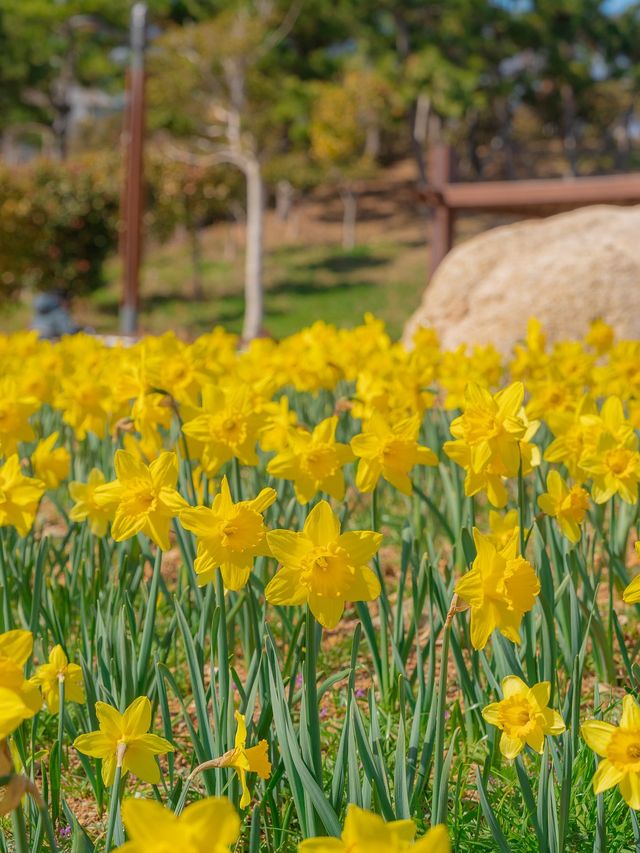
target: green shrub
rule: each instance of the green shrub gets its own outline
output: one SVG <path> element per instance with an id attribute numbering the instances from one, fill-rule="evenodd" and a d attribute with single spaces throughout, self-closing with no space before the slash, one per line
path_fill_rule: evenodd
<path id="1" fill-rule="evenodd" d="M 0 166 L 0 291 L 6 295 L 27 288 L 43 291 L 58 290 L 67 293 L 87 293 L 103 284 L 104 261 L 117 247 L 119 208 L 119 171 L 117 162 L 113 156 L 93 155 L 89 157 L 63 163 L 42 159 L 21 167 Z"/>

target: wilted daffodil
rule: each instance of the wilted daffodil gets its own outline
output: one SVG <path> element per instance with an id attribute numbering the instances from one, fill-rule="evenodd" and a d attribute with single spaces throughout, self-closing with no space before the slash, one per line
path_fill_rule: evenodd
<path id="1" fill-rule="evenodd" d="M 0 527 L 13 525 L 21 536 L 26 536 L 33 525 L 39 502 L 45 490 L 45 485 L 39 480 L 25 476 L 22 472 L 17 454 L 12 454 L 0 468 Z"/>
<path id="2" fill-rule="evenodd" d="M 320 422 L 311 433 L 299 429 L 291 432 L 289 447 L 281 452 L 268 463 L 267 471 L 273 476 L 293 481 L 296 495 L 301 504 L 307 503 L 319 492 L 326 492 L 336 500 L 343 500 L 345 489 L 344 475 L 341 466 L 353 460 L 353 454 L 348 445 L 336 442 L 335 435 L 338 419 L 335 415 Z"/>
<path id="3" fill-rule="evenodd" d="M 114 514 L 114 510 L 99 503 L 95 493 L 99 487 L 105 484 L 105 477 L 102 471 L 96 467 L 90 471 L 86 484 L 75 480 L 68 485 L 71 498 L 76 502 L 69 512 L 70 519 L 79 522 L 86 520 L 89 522 L 91 532 L 96 536 L 101 537 L 106 534 L 108 525 Z"/>
<path id="4" fill-rule="evenodd" d="M 60 645 L 56 645 L 50 652 L 48 663 L 39 666 L 31 680 L 41 688 L 47 707 L 51 713 L 59 713 L 60 687 L 64 683 L 64 702 L 70 702 L 85 703 L 85 698 L 82 669 L 79 665 L 69 662 L 67 657 Z"/>
<path id="5" fill-rule="evenodd" d="M 625 801 L 632 809 L 640 810 L 640 708 L 632 695 L 627 695 L 623 698 L 621 719 L 619 726 L 595 719 L 585 721 L 581 727 L 581 735 L 589 747 L 602 759 L 597 768 L 592 781 L 594 793 L 599 794 L 617 785 Z"/>
<path id="6" fill-rule="evenodd" d="M 237 726 L 234 747 L 222 756 L 203 763 L 192 771 L 190 778 L 208 769 L 229 767 L 235 769 L 238 774 L 242 791 L 240 807 L 245 808 L 249 803 L 251 799 L 246 782 L 246 772 L 255 772 L 263 779 L 267 779 L 271 772 L 271 764 L 268 757 L 268 744 L 266 740 L 262 740 L 254 747 L 246 748 L 247 733 L 245 717 L 236 710 L 235 715 Z"/>
<path id="7" fill-rule="evenodd" d="M 365 492 L 372 492 L 381 476 L 401 492 L 409 496 L 413 490 L 409 474 L 414 465 L 437 465 L 437 457 L 431 449 L 419 445 L 417 440 L 420 428 L 420 418 L 416 415 L 390 426 L 380 414 L 374 412 L 369 419 L 362 433 L 355 436 L 351 441 L 351 448 L 359 460 L 356 476 L 356 485 L 359 490 Z"/>
<path id="8" fill-rule="evenodd" d="M 450 853 L 451 845 L 446 827 L 442 824 L 432 828 L 419 840 L 415 841 L 416 827 L 414 820 L 399 820 L 386 823 L 381 816 L 351 804 L 348 807 L 341 838 L 323 837 L 308 839 L 300 843 L 298 847 L 299 853 L 371 853 L 404 853 L 409 850 L 413 853 Z"/>
<path id="9" fill-rule="evenodd" d="M 623 599 L 626 603 L 633 604 L 640 603 L 640 574 L 638 574 L 626 587 L 623 593 Z M 640 540 L 635 542 L 635 549 L 638 556 L 640 559 Z"/>
<path id="10" fill-rule="evenodd" d="M 475 649 L 483 649 L 495 628 L 514 643 L 520 643 L 519 627 L 524 614 L 532 609 L 540 589 L 540 582 L 531 564 L 517 553 L 517 535 L 513 535 L 503 548 L 497 549 L 490 539 L 474 528 L 473 534 L 477 553 L 471 569 L 456 584 L 455 593 L 471 607 L 471 640 Z"/>
<path id="11" fill-rule="evenodd" d="M 130 771 L 143 781 L 155 784 L 161 782 L 160 769 L 154 756 L 174 751 L 173 746 L 164 738 L 148 732 L 151 725 L 151 702 L 144 696 L 134 700 L 122 714 L 116 709 L 101 701 L 96 702 L 95 708 L 100 730 L 78 736 L 74 742 L 74 747 L 82 753 L 102 760 L 102 778 L 105 786 L 111 786 L 114 782 L 116 766 L 121 766 L 123 773 Z"/>
<path id="12" fill-rule="evenodd" d="M 42 698 L 37 686 L 24 678 L 24 666 L 33 651 L 33 637 L 31 632 L 23 630 L 11 630 L 0 635 L 0 741 L 9 736 L 23 721 L 32 717 L 41 709 Z"/>
<path id="13" fill-rule="evenodd" d="M 71 462 L 70 452 L 64 447 L 54 448 L 59 436 L 59 432 L 55 432 L 38 443 L 31 457 L 34 473 L 49 489 L 54 489 L 68 476 Z"/>
<path id="14" fill-rule="evenodd" d="M 578 485 L 568 486 L 557 470 L 551 470 L 547 477 L 547 492 L 538 497 L 538 503 L 542 511 L 548 515 L 555 518 L 564 536 L 572 542 L 578 542 L 581 536 L 581 530 L 580 526 L 584 520 L 589 504 L 589 495 L 587 491 Z"/>
<path id="15" fill-rule="evenodd" d="M 326 628 L 335 628 L 343 613 L 346 601 L 371 601 L 380 595 L 380 583 L 371 569 L 366 565 L 380 547 L 382 534 L 372 531 L 353 531 L 340 534 L 340 521 L 326 501 L 320 501 L 310 512 L 301 531 L 275 530 L 267 533 L 267 540 L 274 556 L 283 564 L 265 589 L 266 600 L 275 605 L 298 605 L 307 603 L 316 619 Z"/>
<path id="16" fill-rule="evenodd" d="M 237 591 L 247 583 L 255 556 L 270 554 L 266 538 L 266 530 L 262 513 L 276 500 L 276 490 L 266 487 L 252 500 L 233 502 L 226 476 L 222 480 L 220 492 L 214 499 L 211 508 L 201 506 L 183 510 L 180 514 L 180 522 L 184 528 L 196 534 L 198 538 L 197 557 L 194 566 L 200 586 L 213 581 L 216 569 L 220 568 L 225 588 Z"/>
<path id="17" fill-rule="evenodd" d="M 529 688 L 518 676 L 510 675 L 503 679 L 502 684 L 503 700 L 490 704 L 482 710 L 483 719 L 501 730 L 500 751 L 508 759 L 514 759 L 523 749 L 526 744 L 541 755 L 543 751 L 545 735 L 557 736 L 563 733 L 566 727 L 559 713 L 548 707 L 550 695 L 550 682 L 541 682 Z"/>
<path id="18" fill-rule="evenodd" d="M 0 740 L 0 777 L 4 777 L 0 789 L 0 816 L 8 815 L 17 808 L 27 791 L 35 789 L 35 787 L 29 778 L 16 772 L 14 766 L 12 751 L 7 740 Z"/>
<path id="19" fill-rule="evenodd" d="M 176 453 L 164 452 L 148 466 L 125 450 L 117 450 L 115 457 L 116 480 L 97 488 L 94 493 L 96 503 L 106 509 L 115 510 L 111 532 L 115 541 L 122 541 L 142 532 L 149 536 L 164 552 L 170 548 L 169 532 L 172 519 L 188 504 L 176 490 L 178 467 Z"/>
<path id="20" fill-rule="evenodd" d="M 126 799 L 122 804 L 122 816 L 129 840 L 117 849 L 123 853 L 165 853 L 169 850 L 179 850 L 183 853 L 227 853 L 238 838 L 240 829 L 240 820 L 232 804 L 226 798 L 210 797 L 187 806 L 179 816 L 174 814 L 155 800 L 143 799 Z"/>

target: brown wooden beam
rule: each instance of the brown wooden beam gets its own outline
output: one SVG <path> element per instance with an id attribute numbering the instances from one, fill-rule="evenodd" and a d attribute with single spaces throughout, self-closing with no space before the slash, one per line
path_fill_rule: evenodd
<path id="1" fill-rule="evenodd" d="M 420 199 L 433 207 L 430 277 L 453 246 L 455 218 L 458 211 L 499 212 L 519 213 L 528 216 L 545 216 L 562 209 L 569 209 L 596 204 L 609 204 L 624 205 L 640 203 L 640 173 L 580 178 L 507 181 L 491 181 L 472 183 L 455 183 L 455 156 L 452 147 L 436 143 L 429 152 L 428 186 L 419 192 Z"/>
<path id="2" fill-rule="evenodd" d="M 443 203 L 454 210 L 497 210 L 524 209 L 544 206 L 577 207 L 595 204 L 625 204 L 640 203 L 640 173 L 633 174 L 565 179 L 548 179 L 513 181 L 495 181 L 472 183 L 448 183 L 437 188 L 442 195 Z"/>

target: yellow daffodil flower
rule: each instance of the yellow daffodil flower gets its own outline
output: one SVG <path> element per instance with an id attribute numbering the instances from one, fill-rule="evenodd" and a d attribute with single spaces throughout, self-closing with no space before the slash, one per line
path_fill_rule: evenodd
<path id="1" fill-rule="evenodd" d="M 12 454 L 0 468 L 0 527 L 11 525 L 15 527 L 21 536 L 26 536 L 32 528 L 40 500 L 45 490 L 45 485 L 39 480 L 25 476 L 22 472 L 17 454 Z"/>
<path id="2" fill-rule="evenodd" d="M 179 850 L 183 853 L 227 853 L 237 840 L 240 832 L 240 820 L 232 804 L 226 798 L 210 797 L 187 806 L 178 817 L 155 800 L 143 799 L 126 799 L 122 804 L 122 816 L 129 840 L 117 849 L 122 853 L 165 853 L 169 850 Z"/>
<path id="3" fill-rule="evenodd" d="M 379 815 L 349 804 L 341 838 L 323 837 L 308 839 L 298 845 L 298 853 L 409 853 L 450 853 L 451 845 L 446 827 L 442 824 L 432 828 L 419 840 L 415 840 L 416 826 L 413 820 L 399 820 L 386 823 Z"/>
<path id="4" fill-rule="evenodd" d="M 637 449 L 637 440 L 634 435 L 630 441 L 623 445 L 619 444 L 610 436 L 606 435 L 600 443 L 597 456 L 585 459 L 582 463 L 583 469 L 593 478 L 592 491 L 593 500 L 598 504 L 605 503 L 617 493 L 625 503 L 634 504 L 638 501 L 638 485 L 640 481 L 640 454 Z"/>
<path id="5" fill-rule="evenodd" d="M 74 742 L 74 746 L 79 752 L 102 760 L 102 778 L 105 786 L 111 786 L 114 782 L 116 766 L 121 766 L 123 774 L 130 771 L 143 781 L 156 785 L 161 781 L 160 769 L 154 756 L 174 752 L 174 747 L 164 738 L 148 732 L 151 725 L 151 702 L 144 696 L 134 700 L 122 714 L 116 709 L 101 701 L 96 702 L 95 709 L 99 724 L 99 731 L 79 735 Z"/>
<path id="6" fill-rule="evenodd" d="M 251 798 L 246 781 L 246 772 L 255 772 L 263 779 L 269 778 L 271 771 L 271 764 L 268 757 L 268 744 L 266 740 L 260 740 L 255 747 L 246 748 L 247 733 L 245 717 L 236 710 L 235 715 L 237 726 L 234 748 L 228 751 L 222 756 L 203 763 L 194 769 L 190 775 L 190 778 L 205 770 L 213 768 L 233 768 L 238 774 L 242 791 L 240 807 L 244 809 L 250 802 Z"/>
<path id="7" fill-rule="evenodd" d="M 5 375 L 0 380 L 0 456 L 8 456 L 16 452 L 18 443 L 33 440 L 34 434 L 28 418 L 40 408 L 40 401 L 21 388 L 15 378 Z"/>
<path id="8" fill-rule="evenodd" d="M 339 520 L 326 501 L 320 501 L 309 513 L 302 531 L 275 530 L 267 532 L 267 540 L 274 556 L 283 564 L 265 589 L 266 600 L 275 605 L 298 605 L 307 603 L 316 619 L 325 627 L 331 629 L 336 627 L 343 613 L 346 601 L 371 601 L 380 595 L 380 584 L 374 573 L 366 564 L 377 551 L 382 540 L 382 534 L 372 531 L 354 531 L 341 533 Z"/>
<path id="9" fill-rule="evenodd" d="M 538 460 L 537 449 L 530 442 L 538 427 L 538 422 L 528 422 L 522 409 L 524 388 L 521 382 L 516 382 L 492 396 L 488 390 L 473 382 L 466 387 L 464 413 L 452 422 L 450 429 L 455 441 L 445 442 L 443 449 L 450 458 L 466 470 L 465 492 L 469 497 L 485 489 L 491 502 L 496 507 L 505 506 L 507 499 L 507 492 L 502 482 L 503 478 L 517 477 L 521 464 L 523 474 L 527 473 Z"/>
<path id="10" fill-rule="evenodd" d="M 516 382 L 492 396 L 487 389 L 475 383 L 469 383 L 465 395 L 465 405 L 463 413 L 451 423 L 451 433 L 457 441 L 463 441 L 471 448 L 471 466 L 474 471 L 481 471 L 489 462 L 500 460 L 505 470 L 505 476 L 516 476 L 520 464 L 519 441 L 524 438 L 526 431 L 525 423 L 518 414 L 522 406 L 524 391 L 522 383 Z"/>
<path id="11" fill-rule="evenodd" d="M 335 435 L 338 419 L 335 415 L 320 422 L 311 433 L 301 430 L 292 431 L 289 447 L 280 453 L 267 464 L 267 472 L 273 476 L 293 481 L 297 499 L 305 505 L 319 492 L 326 492 L 336 500 L 343 500 L 345 489 L 345 484 L 342 466 L 354 459 L 353 454 L 348 445 L 336 442 Z"/>
<path id="12" fill-rule="evenodd" d="M 356 485 L 359 490 L 366 493 L 374 490 L 381 476 L 404 494 L 411 495 L 412 486 L 409 474 L 414 465 L 427 465 L 434 466 L 438 464 L 437 456 L 431 449 L 419 445 L 417 441 L 420 428 L 420 420 L 417 415 L 390 426 L 381 415 L 374 413 L 368 421 L 365 429 L 351 440 L 351 448 L 354 454 L 359 460 L 356 476 Z"/>
<path id="13" fill-rule="evenodd" d="M 42 698 L 37 686 L 24 678 L 24 666 L 33 651 L 33 637 L 31 632 L 23 630 L 11 630 L 0 635 L 0 742 L 8 737 L 23 721 L 32 717 L 39 711 L 42 705 Z"/>
<path id="14" fill-rule="evenodd" d="M 71 457 L 69 451 L 64 447 L 54 448 L 59 436 L 59 432 L 55 432 L 39 442 L 31 457 L 34 472 L 37 478 L 43 482 L 50 489 L 54 489 L 64 480 L 68 477 L 71 463 Z"/>
<path id="15" fill-rule="evenodd" d="M 214 476 L 223 464 L 234 458 L 246 465 L 255 465 L 259 462 L 255 450 L 261 419 L 247 386 L 239 385 L 228 390 L 208 384 L 202 391 L 202 408 L 194 411 L 194 417 L 186 421 L 183 426 L 184 434 L 195 441 L 200 448 L 198 454 L 203 469 L 208 476 Z"/>
<path id="16" fill-rule="evenodd" d="M 625 801 L 632 809 L 640 810 L 640 708 L 632 695 L 626 695 L 623 699 L 621 717 L 619 727 L 601 720 L 586 720 L 581 727 L 581 735 L 589 747 L 602 758 L 592 780 L 594 793 L 599 794 L 617 785 Z"/>
<path id="17" fill-rule="evenodd" d="M 50 652 L 48 663 L 39 666 L 31 680 L 41 688 L 45 701 L 50 712 L 59 713 L 60 691 L 60 685 L 64 682 L 64 702 L 70 702 L 85 703 L 85 697 L 82 670 L 80 666 L 74 663 L 70 663 L 61 646 L 57 644 Z"/>
<path id="18" fill-rule="evenodd" d="M 593 398 L 589 395 L 583 395 L 577 402 L 574 411 L 553 411 L 545 414 L 545 418 L 554 438 L 544 451 L 544 459 L 548 462 L 565 465 L 571 477 L 579 482 L 589 478 L 581 466 L 581 460 L 586 456 L 592 455 L 595 451 L 604 426 L 597 414 L 596 406 Z"/>
<path id="19" fill-rule="evenodd" d="M 597 318 L 591 322 L 588 332 L 585 337 L 585 342 L 594 348 L 599 355 L 609 351 L 614 343 L 615 334 L 613 328 L 601 318 Z"/>
<path id="20" fill-rule="evenodd" d="M 296 413 L 290 410 L 288 397 L 284 393 L 277 402 L 268 403 L 263 410 L 263 423 L 259 435 L 259 442 L 262 449 L 266 452 L 274 451 L 278 453 L 286 449 L 289 445 L 291 432 L 297 421 Z"/>
<path id="21" fill-rule="evenodd" d="M 147 452 L 147 456 L 151 459 L 155 458 L 162 449 L 162 438 L 159 432 L 159 427 L 169 429 L 173 417 L 173 413 L 168 399 L 165 395 L 157 393 L 147 393 L 138 395 L 131 408 L 131 419 L 134 427 L 140 435 L 140 442 Z"/>
<path id="22" fill-rule="evenodd" d="M 122 541 L 142 532 L 149 536 L 164 552 L 170 549 L 169 533 L 171 521 L 188 504 L 176 490 L 178 467 L 176 453 L 164 452 L 148 466 L 126 451 L 118 450 L 114 459 L 116 480 L 95 489 L 94 498 L 97 504 L 107 510 L 115 510 L 112 525 L 112 535 L 115 541 Z"/>
<path id="23" fill-rule="evenodd" d="M 638 438 L 632 425 L 625 417 L 622 402 L 618 397 L 612 396 L 607 399 L 602 406 L 599 416 L 593 416 L 587 420 L 599 434 L 597 442 L 584 452 L 580 464 L 585 473 L 593 479 L 591 492 L 594 501 L 599 504 L 604 503 L 617 493 L 626 503 L 635 504 L 638 498 L 638 484 L 640 480 L 640 458 Z"/>
<path id="24" fill-rule="evenodd" d="M 111 395 L 109 385 L 91 371 L 90 366 L 85 360 L 82 369 L 78 368 L 74 374 L 62 378 L 59 391 L 54 398 L 54 406 L 63 413 L 63 420 L 72 427 L 78 440 L 83 440 L 90 432 L 103 439 L 111 420 Z"/>
<path id="25" fill-rule="evenodd" d="M 638 574 L 626 587 L 623 593 L 623 600 L 629 604 L 635 604 L 640 603 L 640 574 Z M 640 539 L 634 545 L 637 556 L 640 558 Z"/>
<path id="26" fill-rule="evenodd" d="M 489 510 L 489 525 L 490 533 L 488 537 L 497 550 L 501 550 L 514 536 L 518 536 L 519 532 L 519 517 L 517 509 L 513 509 L 503 514 L 493 510 Z"/>
<path id="27" fill-rule="evenodd" d="M 105 484 L 105 477 L 102 471 L 96 467 L 90 471 L 86 484 L 75 480 L 69 484 L 70 497 L 76 502 L 69 512 L 70 519 L 79 522 L 88 520 L 91 531 L 95 536 L 101 537 L 106 534 L 109 521 L 113 518 L 114 510 L 108 506 L 103 506 L 96 497 L 96 492 L 99 487 Z"/>
<path id="28" fill-rule="evenodd" d="M 247 583 L 254 558 L 261 555 L 270 555 L 262 513 L 275 501 L 277 494 L 273 488 L 265 488 L 252 500 L 233 502 L 226 476 L 222 480 L 220 492 L 214 499 L 211 508 L 203 506 L 181 510 L 180 521 L 184 528 L 195 533 L 198 538 L 197 557 L 194 566 L 200 586 L 215 580 L 215 570 L 220 568 L 225 588 L 238 591 Z"/>
<path id="29" fill-rule="evenodd" d="M 501 730 L 500 750 L 504 757 L 510 760 L 514 759 L 523 749 L 526 744 L 541 755 L 543 751 L 545 735 L 557 736 L 563 733 L 566 727 L 559 713 L 549 708 L 550 688 L 549 682 L 541 682 L 529 688 L 518 676 L 510 675 L 502 680 L 503 700 L 488 705 L 481 711 L 485 721 Z"/>
<path id="30" fill-rule="evenodd" d="M 497 549 L 490 539 L 474 528 L 473 535 L 477 553 L 471 569 L 456 584 L 455 593 L 471 607 L 471 640 L 475 649 L 483 649 L 495 628 L 515 644 L 520 642 L 519 627 L 524 614 L 532 609 L 540 589 L 540 582 L 531 564 L 517 553 L 517 535 L 513 536 L 502 549 Z"/>
<path id="31" fill-rule="evenodd" d="M 558 471 L 550 470 L 547 477 L 547 492 L 542 494 L 538 498 L 538 505 L 543 512 L 551 517 L 555 518 L 564 536 L 572 542 L 578 542 L 581 536 L 581 530 L 580 526 L 584 520 L 589 504 L 589 493 L 577 484 L 569 487 L 562 478 Z"/>

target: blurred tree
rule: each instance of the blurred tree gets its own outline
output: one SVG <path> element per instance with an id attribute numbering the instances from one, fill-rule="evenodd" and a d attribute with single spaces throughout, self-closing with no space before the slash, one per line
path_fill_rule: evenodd
<path id="1" fill-rule="evenodd" d="M 389 92 L 385 81 L 371 69 L 357 68 L 348 70 L 339 83 L 325 82 L 315 84 L 310 123 L 311 154 L 323 170 L 324 180 L 337 185 L 343 204 L 343 233 L 342 242 L 344 250 L 354 248 L 356 240 L 357 197 L 356 188 L 358 180 L 373 174 L 379 149 L 379 136 Z"/>
<path id="2" fill-rule="evenodd" d="M 285 68 L 272 60 L 275 50 L 294 25 L 302 4 L 294 2 L 282 17 L 276 5 L 265 0 L 254 8 L 248 4 L 233 4 L 219 12 L 213 20 L 176 27 L 157 40 L 150 61 L 149 99 L 151 124 L 189 141 L 188 152 L 173 146 L 173 156 L 193 162 L 196 156 L 202 164 L 230 164 L 243 172 L 246 188 L 245 318 L 242 336 L 248 340 L 262 333 L 263 311 L 263 217 L 265 201 L 263 165 L 271 153 L 281 148 L 284 129 L 278 107 L 289 77 Z"/>
<path id="3" fill-rule="evenodd" d="M 22 167 L 0 167 L 0 233 L 4 236 L 0 243 L 0 293 L 10 294 L 26 287 L 44 291 L 56 291 L 74 295 L 93 290 L 104 284 L 104 262 L 117 246 L 119 197 L 119 172 L 117 159 L 106 154 L 80 158 L 74 162 L 62 163 L 50 160 L 36 160 Z"/>
<path id="4" fill-rule="evenodd" d="M 203 255 L 201 241 L 202 228 L 223 217 L 235 188 L 220 166 L 207 166 L 196 163 L 185 163 L 165 158 L 160 150 L 151 148 L 147 158 L 146 175 L 149 192 L 149 212 L 147 218 L 152 233 L 160 240 L 167 240 L 180 228 L 184 229 L 189 240 L 192 266 L 191 295 L 194 300 L 202 300 L 204 296 L 202 273 Z"/>
<path id="5" fill-rule="evenodd" d="M 28 130 L 37 127 L 53 137 L 53 152 L 64 159 L 68 151 L 69 120 L 74 86 L 90 86 L 104 90 L 122 87 L 122 71 L 113 60 L 112 47 L 126 42 L 129 5 L 128 0 L 70 0 L 61 4 L 44 0 L 0 0 L 0 131 L 17 130 L 25 124 Z"/>

